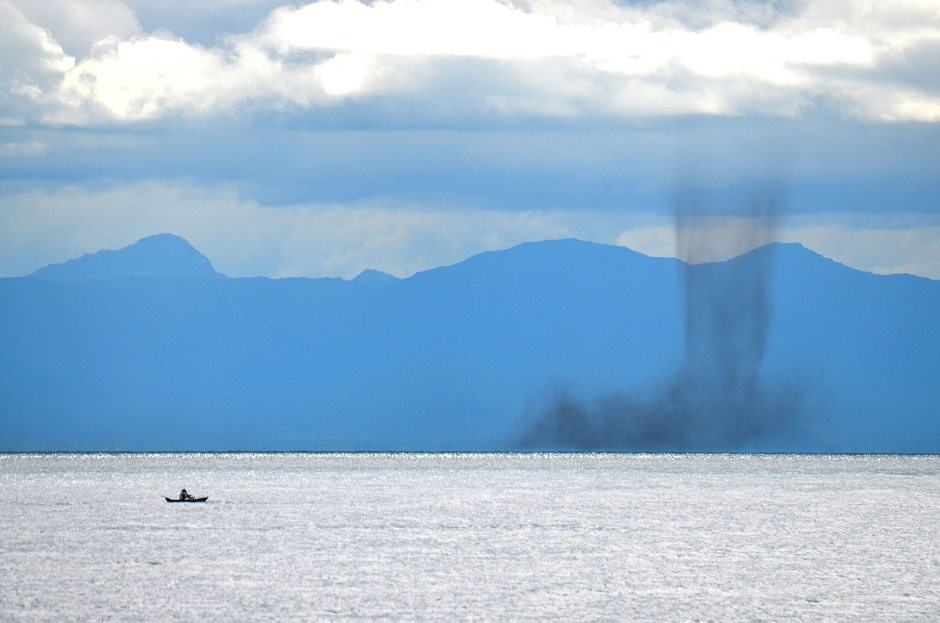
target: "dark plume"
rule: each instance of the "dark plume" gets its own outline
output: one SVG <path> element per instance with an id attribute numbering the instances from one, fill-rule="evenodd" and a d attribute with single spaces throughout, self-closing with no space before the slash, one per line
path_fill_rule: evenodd
<path id="1" fill-rule="evenodd" d="M 710 218 L 691 192 L 677 201 L 675 229 L 685 307 L 685 358 L 674 376 L 659 383 L 645 395 L 619 393 L 583 403 L 562 391 L 549 404 L 530 415 L 529 424 L 520 441 L 522 446 L 593 450 L 668 451 L 728 451 L 793 429 L 802 408 L 802 392 L 797 384 L 769 383 L 761 377 L 761 365 L 766 349 L 771 316 L 768 282 L 771 277 L 773 245 L 780 205 L 779 193 L 768 191 L 731 217 Z M 724 262 L 714 261 L 727 252 L 744 253 Z"/>

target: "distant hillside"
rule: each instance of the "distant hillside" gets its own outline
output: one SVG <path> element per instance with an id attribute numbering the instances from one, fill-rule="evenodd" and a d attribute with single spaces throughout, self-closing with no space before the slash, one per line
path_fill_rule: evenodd
<path id="1" fill-rule="evenodd" d="M 49 265 L 34 272 L 31 276 L 51 280 L 66 280 L 126 277 L 161 276 L 192 277 L 223 277 L 212 268 L 211 262 L 184 239 L 170 234 L 158 234 L 140 240 L 134 244 L 118 250 L 103 250 L 80 257 L 61 264 Z"/>
<path id="2" fill-rule="evenodd" d="M 361 283 L 391 283 L 397 281 L 399 278 L 384 272 L 371 269 L 365 269 L 352 280 Z"/>
<path id="3" fill-rule="evenodd" d="M 881 276 L 852 270 L 796 245 L 772 245 L 727 262 L 690 269 L 677 260 L 648 257 L 624 248 L 567 240 L 526 244 L 400 279 L 370 272 L 357 279 L 219 279 L 206 260 L 203 279 L 160 276 L 55 281 L 33 278 L 0 279 L 0 450 L 502 450 L 538 447 L 550 449 L 682 449 L 786 451 L 940 452 L 940 282 L 909 276 Z"/>

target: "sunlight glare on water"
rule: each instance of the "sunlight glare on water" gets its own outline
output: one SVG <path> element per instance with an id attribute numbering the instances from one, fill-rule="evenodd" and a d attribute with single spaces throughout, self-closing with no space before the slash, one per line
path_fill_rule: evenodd
<path id="1" fill-rule="evenodd" d="M 54 455 L 0 455 L 0 621 L 230 621 L 235 620 L 456 621 L 909 620 L 940 620 L 940 457 L 842 456 L 537 454 L 447 455 L 379 454 L 62 454 Z M 161 495 L 175 496 L 182 487 L 210 498 L 206 504 L 166 504 Z"/>

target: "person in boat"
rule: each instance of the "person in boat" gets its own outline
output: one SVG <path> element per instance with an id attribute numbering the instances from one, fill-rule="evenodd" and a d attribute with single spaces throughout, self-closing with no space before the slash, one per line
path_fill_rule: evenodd
<path id="1" fill-rule="evenodd" d="M 181 490 L 179 497 L 180 500 L 187 500 L 191 497 L 188 493 L 185 488 Z"/>

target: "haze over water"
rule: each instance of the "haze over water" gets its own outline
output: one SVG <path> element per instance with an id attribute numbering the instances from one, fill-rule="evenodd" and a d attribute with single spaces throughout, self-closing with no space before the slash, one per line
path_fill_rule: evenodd
<path id="1" fill-rule="evenodd" d="M 357 621 L 554 620 L 563 621 L 746 620 L 937 620 L 940 615 L 940 456 L 607 455 L 218 454 L 60 455 L 0 455 L 0 621 L 115 621 L 348 620 Z M 210 496 L 206 505 L 167 504 L 161 496 L 177 494 L 184 485 L 191 493 Z"/>

